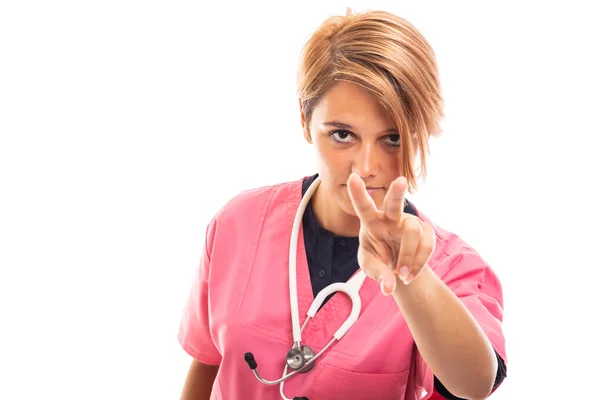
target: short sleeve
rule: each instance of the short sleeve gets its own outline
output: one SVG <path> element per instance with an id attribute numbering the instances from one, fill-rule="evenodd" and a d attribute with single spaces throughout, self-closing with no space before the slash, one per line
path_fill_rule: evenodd
<path id="1" fill-rule="evenodd" d="M 490 341 L 494 349 L 503 362 L 502 368 L 506 371 L 507 362 L 504 335 L 502 330 L 503 312 L 503 296 L 501 284 L 497 276 L 477 252 L 471 249 L 463 248 L 455 254 L 446 257 L 444 261 L 435 268 L 435 272 L 462 302 L 480 326 Z M 434 380 L 432 372 L 426 364 L 417 349 L 416 354 L 417 381 L 428 393 L 432 393 Z M 499 382 L 494 389 L 498 388 Z"/>
<path id="2" fill-rule="evenodd" d="M 221 360 L 221 356 L 211 335 L 209 299 L 209 281 L 211 261 L 210 260 L 210 254 L 213 231 L 210 224 L 206 231 L 205 242 L 202 250 L 202 254 L 199 265 L 194 276 L 179 328 L 178 339 L 184 350 L 191 356 L 198 361 L 205 364 L 216 365 L 220 364 Z"/>

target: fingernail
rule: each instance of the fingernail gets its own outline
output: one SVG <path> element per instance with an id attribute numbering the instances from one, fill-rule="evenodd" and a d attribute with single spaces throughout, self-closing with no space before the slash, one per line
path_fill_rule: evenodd
<path id="1" fill-rule="evenodd" d="M 406 280 L 408 276 L 410 271 L 409 267 L 405 265 L 400 268 L 398 274 L 401 280 Z"/>
<path id="2" fill-rule="evenodd" d="M 380 287 L 381 291 L 384 296 L 388 296 L 392 293 L 390 292 L 386 292 L 385 288 L 385 284 L 383 279 L 380 279 Z"/>
<path id="3" fill-rule="evenodd" d="M 384 286 L 384 282 L 383 279 L 380 279 L 380 288 L 383 295 L 386 296 L 388 295 L 385 290 Z"/>
<path id="4" fill-rule="evenodd" d="M 403 281 L 404 284 L 407 285 L 413 280 L 414 276 L 411 272 Z"/>

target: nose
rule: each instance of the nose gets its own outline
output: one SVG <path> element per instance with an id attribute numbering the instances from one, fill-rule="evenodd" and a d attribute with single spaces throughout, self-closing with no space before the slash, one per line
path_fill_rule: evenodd
<path id="1" fill-rule="evenodd" d="M 376 152 L 376 146 L 372 144 L 366 143 L 360 147 L 355 157 L 352 168 L 352 172 L 356 173 L 364 179 L 377 174 L 379 167 L 379 158 Z"/>

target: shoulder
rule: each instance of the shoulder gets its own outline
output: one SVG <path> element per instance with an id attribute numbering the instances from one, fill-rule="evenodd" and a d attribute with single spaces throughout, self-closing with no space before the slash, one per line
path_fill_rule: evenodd
<path id="1" fill-rule="evenodd" d="M 223 221 L 232 219 L 236 219 L 242 216 L 246 218 L 251 216 L 278 201 L 283 203 L 288 198 L 295 194 L 300 196 L 300 191 L 302 180 L 289 181 L 246 189 L 240 192 L 228 200 L 218 211 L 215 216 L 216 220 Z"/>
<path id="2" fill-rule="evenodd" d="M 417 208 L 417 216 L 423 221 L 428 223 L 433 229 L 436 236 L 436 249 L 439 245 L 439 250 L 443 251 L 446 255 L 450 255 L 467 251 L 476 251 L 466 241 L 457 234 L 437 224 L 426 214 Z"/>
<path id="3" fill-rule="evenodd" d="M 428 216 L 418 209 L 418 215 L 420 219 L 430 224 L 434 231 L 436 236 L 436 243 L 434 252 L 430 259 L 430 266 L 446 283 L 459 278 L 465 278 L 469 277 L 480 282 L 488 281 L 490 283 L 499 279 L 496 273 L 489 264 L 487 260 L 468 242 L 456 233 L 437 224 Z"/>
<path id="4" fill-rule="evenodd" d="M 289 204 L 297 203 L 301 195 L 302 184 L 304 178 L 262 186 L 249 188 L 239 192 L 224 203 L 217 211 L 209 223 L 207 235 L 211 238 L 223 234 L 230 238 L 234 238 L 236 233 L 258 232 L 267 215 L 282 213 L 289 208 Z"/>

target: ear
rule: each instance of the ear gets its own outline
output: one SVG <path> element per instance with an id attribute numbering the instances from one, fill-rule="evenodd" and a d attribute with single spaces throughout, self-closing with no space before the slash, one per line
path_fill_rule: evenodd
<path id="1" fill-rule="evenodd" d="M 298 99 L 299 103 L 300 113 L 301 118 L 301 122 L 304 135 L 305 138 L 308 143 L 312 143 L 312 139 L 310 134 L 308 125 L 307 124 L 305 112 L 304 113 L 302 102 L 300 98 Z"/>

